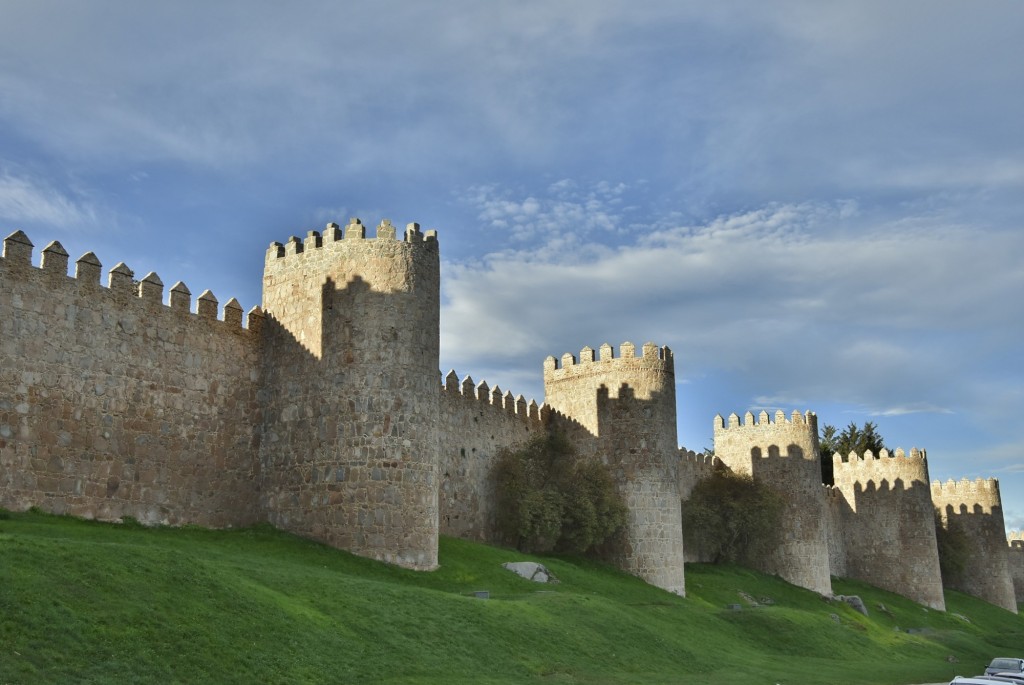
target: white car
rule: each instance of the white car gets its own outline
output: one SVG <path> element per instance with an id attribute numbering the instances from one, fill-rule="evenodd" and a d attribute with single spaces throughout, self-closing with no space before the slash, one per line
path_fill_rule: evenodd
<path id="1" fill-rule="evenodd" d="M 985 670 L 986 675 L 1009 673 L 1007 674 L 1018 675 L 1024 674 L 1024 659 L 1018 658 L 1010 658 L 1003 657 L 999 658 L 994 658 Z"/>
<path id="2" fill-rule="evenodd" d="M 984 675 L 969 677 L 961 676 L 957 676 L 951 681 L 949 685 L 995 685 L 999 683 L 1015 684 L 1023 682 L 1015 678 L 1011 673 L 1011 677 L 1003 677 L 995 675 Z"/>
<path id="3" fill-rule="evenodd" d="M 1024 673 L 1003 672 L 993 673 L 993 677 L 996 677 L 1008 680 L 1019 685 L 1024 685 Z"/>

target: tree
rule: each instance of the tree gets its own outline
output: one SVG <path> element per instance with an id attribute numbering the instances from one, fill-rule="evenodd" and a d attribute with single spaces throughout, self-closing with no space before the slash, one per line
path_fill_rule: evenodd
<path id="1" fill-rule="evenodd" d="M 551 433 L 536 437 L 518 449 L 501 451 L 492 472 L 495 480 L 498 531 L 503 540 L 521 550 L 538 552 L 554 550 L 581 553 L 592 550 L 619 532 L 625 526 L 627 510 L 606 466 L 599 462 L 579 459 L 569 439 L 559 433 Z"/>
<path id="2" fill-rule="evenodd" d="M 748 475 L 734 473 L 723 467 L 718 467 L 711 476 L 700 481 L 694 488 L 689 499 L 683 503 L 683 526 L 688 538 L 694 541 L 703 555 L 710 557 L 714 563 L 732 562 L 751 563 L 778 542 L 781 518 L 786 502 L 779 493 Z"/>
<path id="3" fill-rule="evenodd" d="M 873 422 L 867 421 L 862 427 L 858 427 L 856 423 L 852 422 L 839 434 L 833 425 L 824 425 L 819 436 L 819 446 L 820 450 L 822 479 L 823 483 L 830 485 L 834 484 L 832 455 L 839 453 L 845 458 L 852 452 L 861 455 L 870 450 L 873 454 L 878 455 L 885 447 L 884 441 Z"/>

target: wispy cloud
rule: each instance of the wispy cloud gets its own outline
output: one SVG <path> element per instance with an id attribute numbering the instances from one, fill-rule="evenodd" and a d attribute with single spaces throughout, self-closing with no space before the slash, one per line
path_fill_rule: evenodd
<path id="1" fill-rule="evenodd" d="M 717 218 L 705 224 L 662 228 L 592 254 L 562 248 L 581 221 L 552 219 L 550 231 L 526 248 L 501 250 L 478 262 L 448 265 L 443 346 L 447 355 L 480 360 L 498 349 L 513 357 L 622 339 L 653 340 L 685 352 L 686 368 L 725 368 L 758 375 L 765 400 L 842 401 L 865 407 L 868 417 L 953 412 L 958 401 L 955 374 L 978 370 L 1016 354 L 1009 339 L 991 350 L 987 361 L 970 354 L 970 343 L 954 348 L 946 344 L 950 337 L 992 345 L 984 327 L 1000 327 L 1010 315 L 1024 317 L 1024 308 L 1013 293 L 1024 291 L 1024 273 L 1015 255 L 1024 254 L 1024 236 L 980 227 L 966 228 L 929 217 L 929 221 L 893 220 L 844 202 L 777 205 Z M 527 224 L 558 201 L 547 197 L 518 198 L 507 192 L 501 194 L 508 216 Z M 606 203 L 598 203 L 593 218 L 600 224 L 609 216 Z M 493 207 L 496 189 L 480 196 L 481 207 Z M 1011 312 L 979 306 L 984 301 L 1003 301 Z M 985 264 L 983 269 L 963 270 L 962 264 Z"/>
<path id="2" fill-rule="evenodd" d="M 63 227 L 79 227 L 96 225 L 97 219 L 97 211 L 88 200 L 70 196 L 41 181 L 3 171 L 0 175 L 0 219 L 17 224 L 21 223 L 42 224 Z"/>
<path id="3" fill-rule="evenodd" d="M 568 178 L 549 184 L 545 194 L 531 195 L 519 199 L 512 191 L 493 184 L 473 187 L 462 194 L 460 201 L 476 210 L 478 219 L 490 228 L 506 233 L 517 242 L 544 246 L 546 251 L 574 241 L 588 240 L 593 235 L 624 233 L 628 228 L 629 214 L 637 208 L 623 205 L 623 197 L 629 189 L 625 183 L 600 182 L 584 187 Z"/>

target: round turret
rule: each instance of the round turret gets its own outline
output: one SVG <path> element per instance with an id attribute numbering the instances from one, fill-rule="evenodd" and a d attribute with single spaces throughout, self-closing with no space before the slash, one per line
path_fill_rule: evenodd
<path id="1" fill-rule="evenodd" d="M 561 364 L 552 356 L 544 361 L 545 400 L 558 420 L 563 420 L 581 452 L 600 459 L 609 466 L 629 509 L 629 517 L 624 544 L 614 554 L 616 562 L 625 570 L 669 591 L 684 595 L 683 550 L 678 482 L 674 364 L 671 350 L 647 342 L 637 357 L 634 344 L 624 343 L 617 358 L 610 344 L 601 345 L 599 360 L 591 347 L 582 348 L 579 361 L 571 354 L 562 355 Z"/>
<path id="2" fill-rule="evenodd" d="M 437 497 L 439 313 L 439 253 L 436 235 L 411 224 L 402 239 L 396 239 L 395 228 L 386 220 L 378 226 L 376 239 L 366 239 L 363 224 L 353 219 L 344 231 L 330 223 L 323 235 L 312 230 L 304 241 L 297 238 L 271 246 L 266 258 L 264 288 L 267 404 L 261 448 L 262 497 L 272 523 L 356 553 L 413 568 L 430 569 L 437 565 L 438 505 Z"/>
<path id="3" fill-rule="evenodd" d="M 903 595 L 932 608 L 945 610 L 926 455 L 923 450 L 912 449 L 909 455 L 899 448 L 893 455 L 883 449 L 878 456 L 869 451 L 862 455 L 852 453 L 845 458 L 838 454 L 833 456 L 834 494 L 842 500 L 840 525 L 832 533 L 841 536 L 845 557 L 841 563 L 846 575 Z"/>
<path id="4" fill-rule="evenodd" d="M 959 578 L 946 578 L 946 585 L 1017 613 L 1017 603 L 1010 571 L 998 479 L 979 479 L 972 481 L 965 479 L 959 481 L 933 482 L 931 487 L 934 506 L 938 509 L 943 525 L 948 529 L 958 529 L 963 532 L 971 547 L 971 553 L 967 555 L 965 567 Z"/>
<path id="5" fill-rule="evenodd" d="M 715 455 L 733 471 L 752 475 L 755 480 L 767 484 L 785 497 L 786 507 L 782 519 L 781 544 L 762 562 L 762 570 L 779 575 L 791 583 L 825 594 L 831 593 L 826 502 L 821 480 L 816 415 L 809 411 L 804 414 L 794 411 L 788 420 L 783 411 L 776 412 L 774 423 L 766 412 L 762 410 L 756 422 L 751 412 L 747 412 L 743 424 L 735 413 L 729 416 L 728 425 L 719 414 L 714 420 Z"/>

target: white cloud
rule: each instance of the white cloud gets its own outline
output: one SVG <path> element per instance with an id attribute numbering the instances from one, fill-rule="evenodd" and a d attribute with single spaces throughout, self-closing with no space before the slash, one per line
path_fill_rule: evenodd
<path id="1" fill-rule="evenodd" d="M 850 203 L 780 205 L 719 217 L 705 224 L 654 230 L 620 246 L 589 251 L 573 249 L 581 241 L 574 228 L 588 219 L 565 221 L 548 210 L 557 201 L 534 197 L 552 227 L 528 249 L 499 251 L 479 262 L 446 265 L 443 345 L 445 356 L 476 362 L 499 351 L 533 365 L 538 350 L 560 350 L 630 339 L 638 343 L 650 340 L 676 348 L 682 376 L 703 368 L 729 369 L 749 376 L 767 398 L 862 405 L 868 416 L 896 416 L 912 413 L 950 413 L 963 401 L 967 377 L 1017 354 L 1013 322 L 1024 320 L 1024 271 L 1018 256 L 1024 253 L 1024 234 L 942 223 L 942 217 L 888 219 L 863 210 L 852 211 Z M 989 345 L 988 356 L 976 357 L 971 346 Z M 508 208 L 524 203 L 505 192 Z M 605 203 L 596 208 L 599 223 L 607 216 Z M 491 189 L 482 201 L 486 204 L 498 191 Z M 569 187 L 563 180 L 554 191 Z"/>
<path id="2" fill-rule="evenodd" d="M 624 183 L 613 184 L 602 181 L 585 188 L 567 178 L 549 185 L 547 197 L 526 196 L 522 199 L 516 199 L 513 192 L 492 184 L 472 187 L 460 195 L 460 202 L 473 208 L 478 219 L 491 228 L 504 233 L 519 243 L 543 244 L 546 252 L 556 247 L 563 247 L 575 242 L 590 242 L 594 234 L 624 233 L 628 215 L 634 208 L 622 207 L 620 198 L 628 188 Z"/>
<path id="3" fill-rule="evenodd" d="M 5 171 L 0 174 L 0 217 L 6 221 L 17 223 L 44 224 L 63 227 L 77 227 L 94 225 L 97 221 L 97 211 L 88 201 L 70 197 L 45 183 L 22 176 L 18 176 Z"/>

